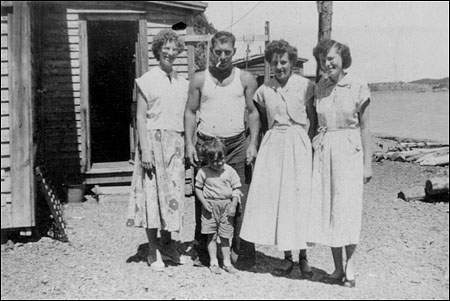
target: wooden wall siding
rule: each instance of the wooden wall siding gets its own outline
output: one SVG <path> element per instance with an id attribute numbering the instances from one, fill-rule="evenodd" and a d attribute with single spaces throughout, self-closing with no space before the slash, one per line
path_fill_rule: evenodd
<path id="1" fill-rule="evenodd" d="M 68 13 L 66 8 L 45 6 L 41 23 L 42 28 L 41 67 L 41 103 L 40 114 L 42 129 L 42 144 L 43 160 L 49 176 L 60 190 L 58 192 L 62 194 L 61 184 L 68 184 L 81 181 L 80 176 L 82 149 L 82 138 L 80 110 L 80 44 L 78 14 Z"/>
<path id="2" fill-rule="evenodd" d="M 181 21 L 186 22 L 187 17 L 177 17 L 173 16 L 160 20 L 158 20 L 151 15 L 147 19 L 147 27 L 149 55 L 149 67 L 155 66 L 159 64 L 152 51 L 152 44 L 153 38 L 160 30 L 169 28 L 173 25 Z M 187 47 L 181 54 L 180 53 L 174 64 L 174 68 L 178 73 L 187 78 L 188 78 L 188 60 Z M 186 30 L 176 31 L 182 37 L 186 35 Z"/>
<path id="3" fill-rule="evenodd" d="M 11 227 L 11 207 L 11 187 L 10 168 L 11 164 L 10 155 L 9 133 L 10 125 L 9 102 L 9 90 L 8 83 L 9 85 L 8 54 L 9 38 L 8 31 L 9 25 L 8 23 L 10 14 L 2 9 L 1 20 L 1 227 L 2 229 Z"/>

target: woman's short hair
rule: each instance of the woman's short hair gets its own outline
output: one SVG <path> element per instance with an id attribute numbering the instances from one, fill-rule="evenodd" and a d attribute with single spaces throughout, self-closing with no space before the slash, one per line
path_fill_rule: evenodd
<path id="1" fill-rule="evenodd" d="M 156 59 L 159 61 L 160 57 L 160 53 L 162 48 L 164 44 L 170 41 L 171 41 L 175 42 L 178 53 L 182 52 L 184 49 L 184 42 L 176 33 L 176 32 L 170 29 L 164 29 L 160 31 L 159 31 L 155 37 L 153 38 L 152 47 L 152 51 Z"/>
<path id="2" fill-rule="evenodd" d="M 208 162 L 218 160 L 225 158 L 225 148 L 224 144 L 220 139 L 216 138 L 213 139 L 204 143 L 203 148 L 204 146 L 204 155 L 205 155 Z"/>
<path id="3" fill-rule="evenodd" d="M 216 33 L 215 33 L 211 39 L 211 48 L 215 48 L 214 47 L 218 40 L 220 43 L 224 43 L 229 42 L 232 44 L 233 48 L 235 47 L 236 38 L 235 37 L 232 33 L 225 31 L 220 31 Z"/>
<path id="4" fill-rule="evenodd" d="M 282 40 L 275 40 L 269 43 L 266 48 L 264 56 L 265 56 L 265 60 L 270 63 L 271 63 L 273 56 L 274 53 L 283 55 L 281 54 L 287 53 L 290 61 L 294 65 L 297 60 L 298 55 L 297 53 L 297 49 L 289 44 L 287 41 L 280 39 Z"/>
<path id="5" fill-rule="evenodd" d="M 317 64 L 322 68 L 324 68 L 323 64 L 330 49 L 334 47 L 337 51 L 337 53 L 341 56 L 342 60 L 342 65 L 343 69 L 347 69 L 351 66 L 352 60 L 349 47 L 346 45 L 330 39 L 325 39 L 318 43 L 313 50 L 313 54 L 316 60 Z"/>

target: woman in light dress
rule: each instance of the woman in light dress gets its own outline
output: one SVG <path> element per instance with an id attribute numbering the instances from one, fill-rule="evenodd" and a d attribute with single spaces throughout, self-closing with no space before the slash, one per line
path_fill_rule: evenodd
<path id="1" fill-rule="evenodd" d="M 331 247 L 335 268 L 330 278 L 350 287 L 355 287 L 354 253 L 360 237 L 363 193 L 363 184 L 368 182 L 372 175 L 371 164 L 370 135 L 368 119 L 368 111 L 370 100 L 370 92 L 367 84 L 344 70 L 351 66 L 350 50 L 347 46 L 332 40 L 326 40 L 319 43 L 314 50 L 314 55 L 323 72 L 323 76 L 316 86 L 314 103 L 318 119 L 318 131 L 312 142 L 314 151 L 313 168 L 311 220 L 310 226 L 312 242 L 320 243 Z M 344 265 L 343 258 L 343 248 L 345 248 L 346 260 Z"/>
<path id="2" fill-rule="evenodd" d="M 275 245 L 281 250 L 285 251 L 285 258 L 281 266 L 274 273 L 281 275 L 289 274 L 294 265 L 291 250 L 300 250 L 299 262 L 303 277 L 309 277 L 313 276 L 306 257 L 307 229 L 309 225 L 309 209 L 311 197 L 312 151 L 310 140 L 307 133 L 313 97 L 314 85 L 307 79 L 292 72 L 297 59 L 297 50 L 285 41 L 271 41 L 265 52 L 265 58 L 271 65 L 275 77 L 259 87 L 254 96 L 254 100 L 259 108 L 267 113 L 268 125 L 269 129 L 262 140 L 255 164 L 252 182 L 250 186 L 240 236 L 245 240 L 264 245 Z"/>
<path id="3" fill-rule="evenodd" d="M 182 226 L 185 193 L 184 137 L 183 119 L 188 90 L 188 81 L 176 72 L 173 68 L 173 63 L 179 53 L 183 51 L 184 45 L 175 32 L 165 28 L 153 38 L 152 48 L 155 58 L 159 61 L 159 65 L 152 68 L 136 80 L 137 92 L 137 122 L 139 146 L 136 153 L 128 213 L 127 225 L 145 228 L 149 243 L 148 265 L 155 270 L 161 270 L 165 267 L 161 254 L 175 263 L 180 263 L 179 256 L 171 240 L 171 233 L 180 233 Z M 161 233 L 161 244 L 158 244 L 157 235 L 159 229 Z"/>

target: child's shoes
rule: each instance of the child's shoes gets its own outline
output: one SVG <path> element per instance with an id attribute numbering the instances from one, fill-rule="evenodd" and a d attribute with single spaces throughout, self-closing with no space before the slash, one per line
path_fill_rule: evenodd
<path id="1" fill-rule="evenodd" d="M 229 273 L 231 274 L 235 274 L 239 271 L 231 265 L 228 266 L 224 265 L 223 267 L 223 271 L 224 270 Z"/>

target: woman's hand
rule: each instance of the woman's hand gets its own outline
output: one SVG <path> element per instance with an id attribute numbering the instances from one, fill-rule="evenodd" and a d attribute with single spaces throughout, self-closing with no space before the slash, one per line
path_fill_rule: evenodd
<path id="1" fill-rule="evenodd" d="M 153 169 L 155 165 L 153 154 L 152 155 L 151 151 L 143 151 L 142 154 L 142 165 L 144 169 L 149 170 Z"/>
<path id="2" fill-rule="evenodd" d="M 257 155 L 257 151 L 256 144 L 255 146 L 252 142 L 248 147 L 246 151 L 246 164 L 248 165 L 252 163 L 256 157 Z"/>
<path id="3" fill-rule="evenodd" d="M 364 184 L 366 184 L 371 180 L 372 176 L 372 168 L 370 167 L 364 167 L 363 175 L 364 181 L 363 179 Z"/>
<path id="4" fill-rule="evenodd" d="M 203 207 L 209 212 L 212 213 L 212 206 L 208 200 L 204 200 L 202 203 Z"/>

